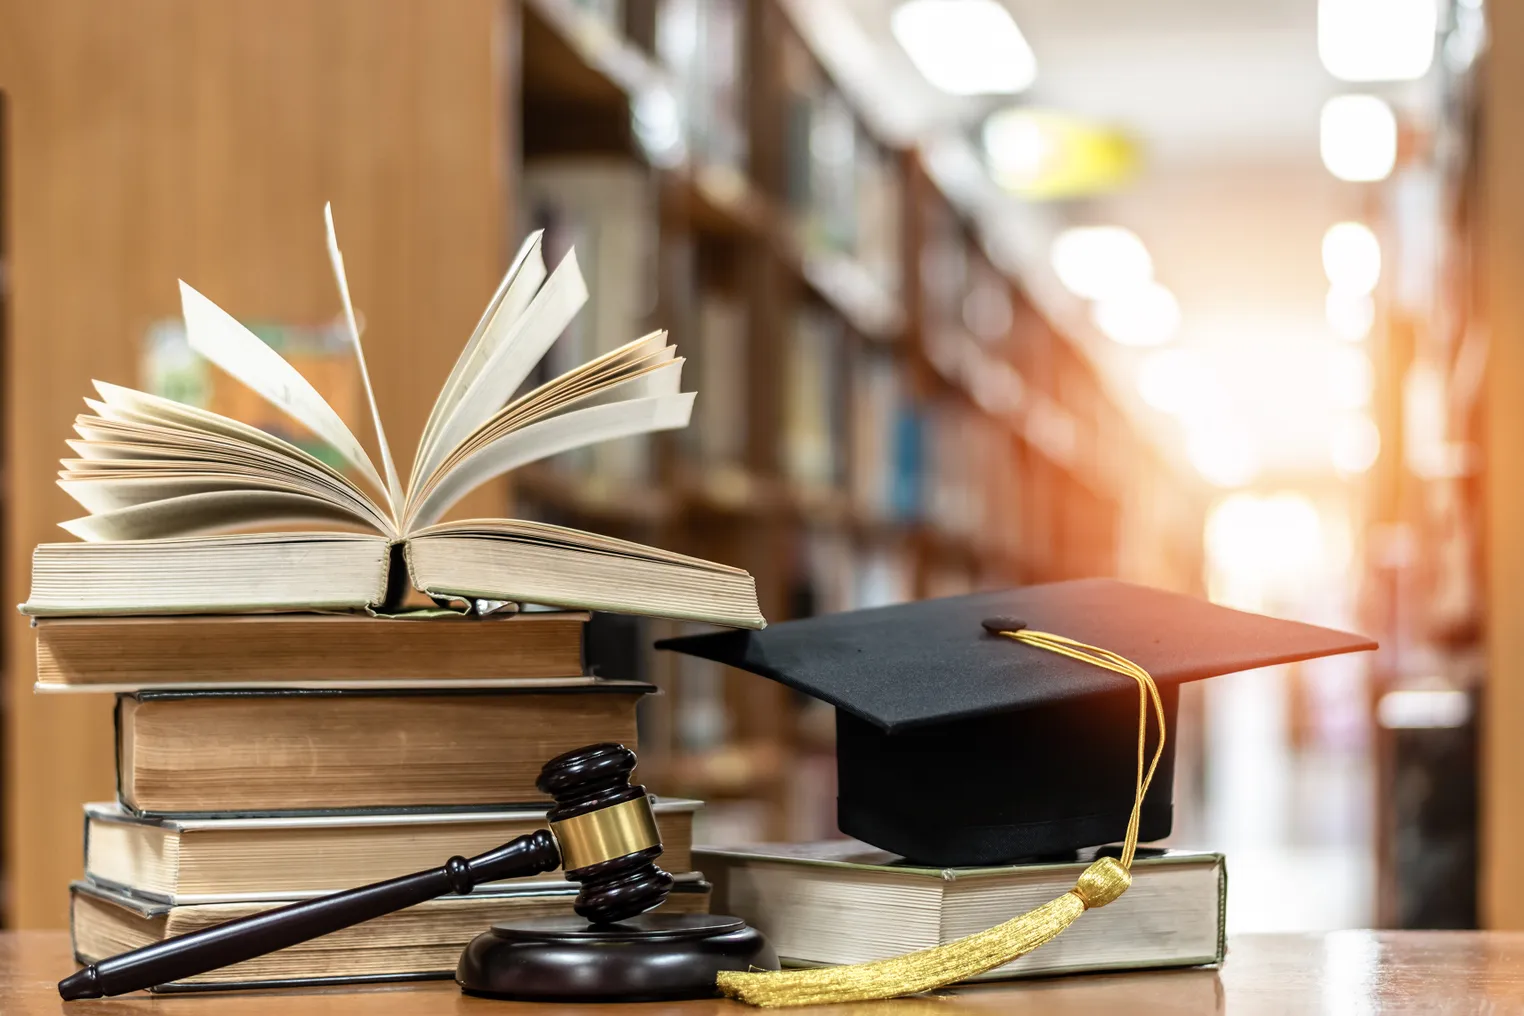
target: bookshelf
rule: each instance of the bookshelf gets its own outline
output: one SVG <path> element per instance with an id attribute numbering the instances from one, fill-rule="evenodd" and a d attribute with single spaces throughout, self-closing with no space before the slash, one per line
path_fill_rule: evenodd
<path id="1" fill-rule="evenodd" d="M 635 224 L 650 262 L 613 271 L 655 273 L 656 300 L 628 313 L 623 335 L 666 326 L 689 361 L 684 377 L 701 392 L 690 431 L 663 437 L 642 469 L 608 469 L 591 460 L 548 463 L 519 475 L 514 488 L 518 513 L 591 526 L 746 567 L 757 577 L 763 610 L 771 620 L 1004 585 L 1121 573 L 1187 589 L 1199 585 L 1199 501 L 1133 432 L 1084 353 L 1045 321 L 1021 288 L 985 253 L 966 214 L 938 190 L 915 151 L 898 150 L 876 135 L 774 0 L 589 3 L 529 0 L 523 4 L 522 163 L 526 181 L 584 162 L 644 183 L 654 213 Z M 608 667 L 653 680 L 665 689 L 642 719 L 642 778 L 657 791 L 705 797 L 713 837 L 821 837 L 834 826 L 832 711 L 763 680 L 646 649 L 675 624 L 623 624 L 601 649 Z M 632 183 L 598 189 L 598 208 L 575 208 L 584 237 L 631 212 L 607 195 Z M 1162 519 L 1174 523 L 1162 549 L 1124 556 L 1124 535 Z M 1147 482 L 1150 519 L 1130 521 L 1124 494 Z"/>
<path id="2" fill-rule="evenodd" d="M 82 18 L 68 6 L 0 1 L 0 85 L 8 111 L 6 238 L 10 255 L 4 370 L 4 599 L 25 600 L 30 552 L 70 510 L 52 481 L 63 438 L 92 377 L 134 378 L 144 329 L 176 312 L 174 278 L 190 279 L 238 316 L 273 321 L 324 322 L 336 311 L 316 215 L 332 199 L 366 327 L 373 377 L 399 446 L 410 446 L 464 336 L 527 227 L 543 220 L 558 242 L 575 243 L 595 297 L 573 340 L 583 352 L 665 326 L 691 361 L 685 376 L 702 391 L 697 427 L 638 448 L 626 445 L 536 466 L 480 496 L 470 511 L 558 519 L 744 566 L 757 577 L 764 613 L 774 620 L 900 598 L 1108 572 L 1188 589 L 1200 573 L 1196 537 L 1138 541 L 1140 506 L 1190 532 L 1196 500 L 1129 430 L 1086 359 L 985 256 L 965 214 L 935 189 L 915 153 L 885 144 L 809 49 L 776 0 L 394 0 L 234 0 L 212 5 L 180 0 Z M 706 797 L 714 837 L 818 836 L 831 826 L 832 715 L 768 682 L 687 665 L 646 648 L 673 626 L 601 617 L 592 654 L 606 673 L 650 677 L 666 689 L 643 718 L 643 778 L 659 791 Z M 31 639 L 15 613 L 4 628 L 6 921 L 20 927 L 61 926 L 77 856 L 56 846 L 77 841 L 80 803 L 111 796 L 110 702 L 32 695 Z M 939 272 L 943 254 L 966 267 L 966 277 Z"/>

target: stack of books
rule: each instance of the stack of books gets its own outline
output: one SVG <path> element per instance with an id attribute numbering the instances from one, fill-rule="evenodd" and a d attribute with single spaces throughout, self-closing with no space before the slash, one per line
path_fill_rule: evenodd
<path id="1" fill-rule="evenodd" d="M 73 943 L 78 960 L 88 962 L 261 910 L 442 864 L 449 856 L 477 854 L 544 825 L 545 799 L 533 786 L 542 763 L 561 752 L 599 741 L 636 742 L 635 705 L 651 686 L 582 675 L 585 613 L 558 611 L 473 619 L 394 620 L 350 615 L 291 614 L 166 617 L 43 617 L 36 621 L 39 690 L 115 692 L 118 799 L 84 808 L 84 879 L 71 886 Z M 487 885 L 467 896 L 450 896 L 164 988 L 240 987 L 448 977 L 467 941 L 499 919 L 570 912 L 577 887 L 556 873 Z M 661 800 L 655 805 L 666 847 L 662 862 L 678 879 L 666 911 L 707 912 L 710 887 L 690 868 L 694 800 Z"/>
<path id="2" fill-rule="evenodd" d="M 529 462 L 687 424 L 694 396 L 680 391 L 681 359 L 661 331 L 605 350 L 517 394 L 586 300 L 588 287 L 570 250 L 548 271 L 539 232 L 526 240 L 439 394 L 404 480 L 393 460 L 369 380 L 332 215 L 326 216 L 328 252 L 380 459 L 373 459 L 330 403 L 278 351 L 182 282 L 186 345 L 321 442 L 327 458 L 243 421 L 101 381 L 76 425 L 59 484 L 88 514 L 60 524 L 80 542 L 43 544 L 33 554 L 31 595 L 22 610 L 35 618 L 39 689 L 115 692 L 118 801 L 85 808 L 85 879 L 72 887 L 74 951 L 87 962 L 273 906 L 438 866 L 454 855 L 473 856 L 543 825 L 548 800 L 534 785 L 546 760 L 595 742 L 636 743 L 636 705 L 652 686 L 588 676 L 582 647 L 590 610 L 761 628 L 753 578 L 743 570 L 605 536 L 523 519 L 440 520 L 471 489 Z M 463 946 L 496 919 L 571 912 L 577 887 L 555 872 L 434 901 L 166 987 L 242 986 L 450 976 Z M 663 801 L 655 805 L 677 887 L 663 906 L 672 911 L 707 911 L 708 887 L 691 869 L 692 801 Z"/>

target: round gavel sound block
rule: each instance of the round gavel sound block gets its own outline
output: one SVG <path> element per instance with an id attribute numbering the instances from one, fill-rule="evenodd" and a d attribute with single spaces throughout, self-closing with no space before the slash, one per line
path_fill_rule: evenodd
<path id="1" fill-rule="evenodd" d="M 715 996 L 717 974 L 722 970 L 778 969 L 778 958 L 763 936 L 736 917 L 696 914 L 646 914 L 617 924 L 591 924 L 568 916 L 502 922 L 474 939 L 462 955 L 455 977 L 465 993 L 512 1000 L 571 1002 L 659 1001 Z"/>
<path id="2" fill-rule="evenodd" d="M 536 785 L 556 801 L 546 817 L 559 845 L 566 878 L 582 885 L 574 909 L 580 917 L 532 918 L 503 922 L 475 938 L 464 951 L 455 974 L 458 984 L 469 994 L 508 999 L 550 1001 L 623 1001 L 695 998 L 715 995 L 716 974 L 723 970 L 778 969 L 777 957 L 762 935 L 737 918 L 708 915 L 646 913 L 666 901 L 674 879 L 654 863 L 663 849 L 646 789 L 628 782 L 636 761 L 634 753 L 619 744 L 601 744 L 565 754 L 546 764 Z"/>

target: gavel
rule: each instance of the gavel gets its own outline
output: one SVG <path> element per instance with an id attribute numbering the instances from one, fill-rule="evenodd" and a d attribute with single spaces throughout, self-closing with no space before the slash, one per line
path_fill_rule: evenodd
<path id="1" fill-rule="evenodd" d="M 566 878 L 580 885 L 573 910 L 594 925 L 618 923 L 656 908 L 668 897 L 674 879 L 654 863 L 663 848 L 646 788 L 628 782 L 636 762 L 635 754 L 623 745 L 603 743 L 565 753 L 545 764 L 535 786 L 555 801 L 547 816 L 549 830 L 537 830 L 470 859 L 454 855 L 439 867 L 263 912 L 131 951 L 89 965 L 60 981 L 57 988 L 64 1001 L 116 995 L 190 977 L 287 947 L 451 893 L 466 894 L 483 883 L 538 874 L 562 867 Z"/>

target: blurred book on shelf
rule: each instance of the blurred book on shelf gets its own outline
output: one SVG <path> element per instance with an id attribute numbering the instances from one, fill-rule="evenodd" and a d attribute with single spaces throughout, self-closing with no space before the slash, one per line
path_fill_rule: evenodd
<path id="1" fill-rule="evenodd" d="M 899 149 L 876 128 L 872 112 L 816 56 L 785 5 L 771 0 L 625 0 L 621 3 L 528 2 L 526 36 L 548 45 L 526 56 L 522 228 L 545 227 L 551 252 L 575 241 L 594 297 L 616 335 L 667 326 L 688 361 L 686 379 L 698 394 L 691 428 L 610 460 L 564 459 L 514 489 L 533 517 L 574 525 L 595 519 L 632 539 L 749 567 L 770 621 L 1038 581 L 1108 573 L 1188 589 L 1199 557 L 1195 491 L 1182 491 L 1109 399 L 1085 354 L 1041 316 L 1014 277 L 985 248 L 976 212 L 939 189 L 918 152 Z M 820 838 L 834 834 L 830 711 L 776 689 L 748 690 L 720 667 L 650 652 L 649 641 L 689 629 L 679 622 L 647 621 L 600 665 L 589 645 L 589 667 L 601 674 L 650 680 L 664 691 L 639 705 L 643 780 L 657 792 L 705 797 L 697 839 Z M 1157 487 L 1169 538 L 1145 541 L 1119 498 L 1139 473 Z M 553 351 L 547 374 L 601 350 L 600 323 L 588 318 Z M 562 7 L 596 12 L 586 36 L 618 35 L 598 53 L 581 44 Z M 565 129 L 573 112 L 591 126 L 579 133 Z"/>
<path id="2" fill-rule="evenodd" d="M 655 191 L 648 173 L 634 160 L 608 157 L 537 158 L 524 163 L 522 198 L 525 222 L 545 231 L 544 246 L 547 264 L 556 264 L 574 246 L 589 292 L 586 306 L 554 344 L 526 383 L 526 390 L 558 376 L 588 360 L 618 348 L 629 336 L 648 331 L 655 312 L 658 290 Z M 614 487 L 649 483 L 653 470 L 650 441 L 641 436 L 617 439 L 550 458 L 551 469 L 595 479 Z"/>
<path id="3" fill-rule="evenodd" d="M 708 168 L 744 172 L 748 153 L 744 101 L 744 0 L 660 0 L 656 10 L 655 54 L 676 79 L 678 107 L 690 158 Z"/>
<path id="4" fill-rule="evenodd" d="M 809 303 L 796 311 L 785 362 L 784 461 L 788 476 L 805 489 L 838 490 L 843 480 L 845 416 L 843 412 L 843 327 L 841 321 Z"/>
<path id="5" fill-rule="evenodd" d="M 723 292 L 707 290 L 699 295 L 695 323 L 697 334 L 695 349 L 697 388 L 700 394 L 695 403 L 695 419 L 685 435 L 701 464 L 707 469 L 744 466 L 748 437 L 748 380 L 746 308 L 739 300 Z"/>

